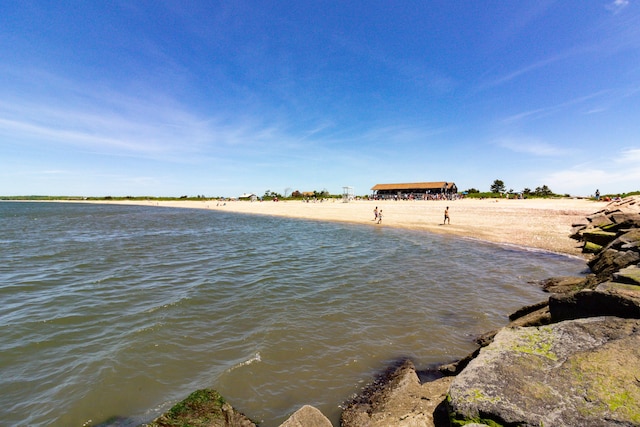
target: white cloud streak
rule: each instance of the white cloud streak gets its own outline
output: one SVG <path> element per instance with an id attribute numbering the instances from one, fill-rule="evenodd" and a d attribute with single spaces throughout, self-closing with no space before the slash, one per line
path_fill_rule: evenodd
<path id="1" fill-rule="evenodd" d="M 514 152 L 543 157 L 550 157 L 561 156 L 567 154 L 567 151 L 554 146 L 538 139 L 530 137 L 504 137 L 495 141 L 495 145 Z"/>
<path id="2" fill-rule="evenodd" d="M 630 1 L 628 0 L 614 0 L 614 1 L 606 5 L 605 4 L 605 8 L 615 14 L 619 13 L 620 12 L 629 5 Z"/>
<path id="3" fill-rule="evenodd" d="M 615 161 L 605 164 L 601 162 L 580 164 L 565 170 L 561 170 L 550 173 L 545 179 L 549 184 L 551 188 L 562 188 L 574 195 L 588 195 L 593 193 L 597 187 L 603 193 L 614 193 L 636 191 L 640 190 L 640 149 L 632 148 L 622 151 L 613 157 Z M 632 183 L 636 183 L 636 187 L 632 187 Z"/>

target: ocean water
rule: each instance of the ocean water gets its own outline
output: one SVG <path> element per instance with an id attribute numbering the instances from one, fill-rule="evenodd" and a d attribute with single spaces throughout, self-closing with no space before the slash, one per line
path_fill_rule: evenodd
<path id="1" fill-rule="evenodd" d="M 583 274 L 587 265 L 580 259 L 422 232 L 379 227 L 233 214 L 215 211 L 137 206 L 4 202 L 0 206 L 0 424 L 10 426 L 134 426 L 149 421 L 197 388 L 216 387 L 232 405 L 265 427 L 277 426 L 303 404 L 315 405 L 337 425 L 341 404 L 363 388 L 378 372 L 399 358 L 410 357 L 419 369 L 461 358 L 474 349 L 475 336 L 506 324 L 510 311 L 546 298 L 539 288 L 530 282 L 554 276 Z"/>

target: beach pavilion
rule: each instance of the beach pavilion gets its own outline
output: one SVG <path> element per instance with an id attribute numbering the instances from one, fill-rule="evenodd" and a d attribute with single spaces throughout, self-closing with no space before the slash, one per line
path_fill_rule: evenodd
<path id="1" fill-rule="evenodd" d="M 443 182 L 428 182 L 408 183 L 386 184 L 376 184 L 372 189 L 374 198 L 417 198 L 425 198 L 429 196 L 449 198 L 458 192 L 457 186 L 452 182 Z"/>

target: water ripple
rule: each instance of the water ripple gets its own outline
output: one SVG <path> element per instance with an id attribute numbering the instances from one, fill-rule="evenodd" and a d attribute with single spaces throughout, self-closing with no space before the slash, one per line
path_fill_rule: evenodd
<path id="1" fill-rule="evenodd" d="M 461 357 L 473 349 L 473 337 L 506 323 L 506 314 L 520 306 L 541 300 L 544 295 L 528 281 L 564 274 L 578 274 L 585 268 L 582 261 L 550 254 L 412 231 L 202 211 L 141 207 L 23 203 L 0 203 L 2 255 L 0 266 L 0 320 L 4 338 L 0 343 L 0 416 L 7 425 L 70 425 L 97 424 L 116 416 L 115 426 L 134 426 L 148 420 L 198 387 L 215 387 L 239 409 L 262 422 L 263 427 L 276 426 L 302 404 L 313 404 L 337 422 L 340 404 L 365 384 L 375 372 L 398 357 L 411 357 L 419 367 Z"/>

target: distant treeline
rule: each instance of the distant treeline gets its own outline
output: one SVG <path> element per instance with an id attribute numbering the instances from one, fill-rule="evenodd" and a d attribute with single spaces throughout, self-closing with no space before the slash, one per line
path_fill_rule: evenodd
<path id="1" fill-rule="evenodd" d="M 220 196 L 207 197 L 203 195 L 191 196 L 169 197 L 143 196 L 109 196 L 93 197 L 71 196 L 51 196 L 30 195 L 26 196 L 0 196 L 0 201 L 79 201 L 85 200 L 90 201 L 126 200 L 149 201 L 181 201 L 190 200 L 194 201 L 211 200 L 229 200 L 229 198 Z M 572 197 L 568 194 L 563 195 L 555 194 L 550 191 L 542 193 L 537 191 L 517 193 L 509 192 L 481 192 L 472 188 L 463 193 L 465 197 L 474 198 L 496 198 L 505 197 L 505 194 L 512 198 L 518 196 L 526 198 L 534 198 L 541 197 L 545 198 L 564 197 Z M 298 200 L 311 198 L 307 196 L 304 197 L 296 194 L 285 197 L 276 193 L 273 193 L 264 195 L 263 199 L 269 200 L 274 197 L 283 200 Z M 636 195 L 640 195 L 640 191 L 624 193 L 601 194 L 600 199 L 614 199 L 618 197 L 622 198 Z M 342 198 L 344 195 L 333 195 L 326 193 L 322 193 L 320 198 Z M 362 199 L 369 199 L 368 195 L 355 197 Z"/>
<path id="2" fill-rule="evenodd" d="M 52 200 L 61 201 L 59 200 L 79 201 L 86 200 L 91 201 L 114 200 L 136 200 L 143 201 L 152 200 L 157 201 L 190 200 L 194 200 L 194 201 L 206 199 L 223 199 L 223 197 L 216 197 L 194 196 L 166 197 L 144 196 L 112 196 L 92 197 L 70 196 L 47 196 L 32 195 L 28 196 L 0 196 L 0 200 L 27 201 L 54 201 Z"/>

